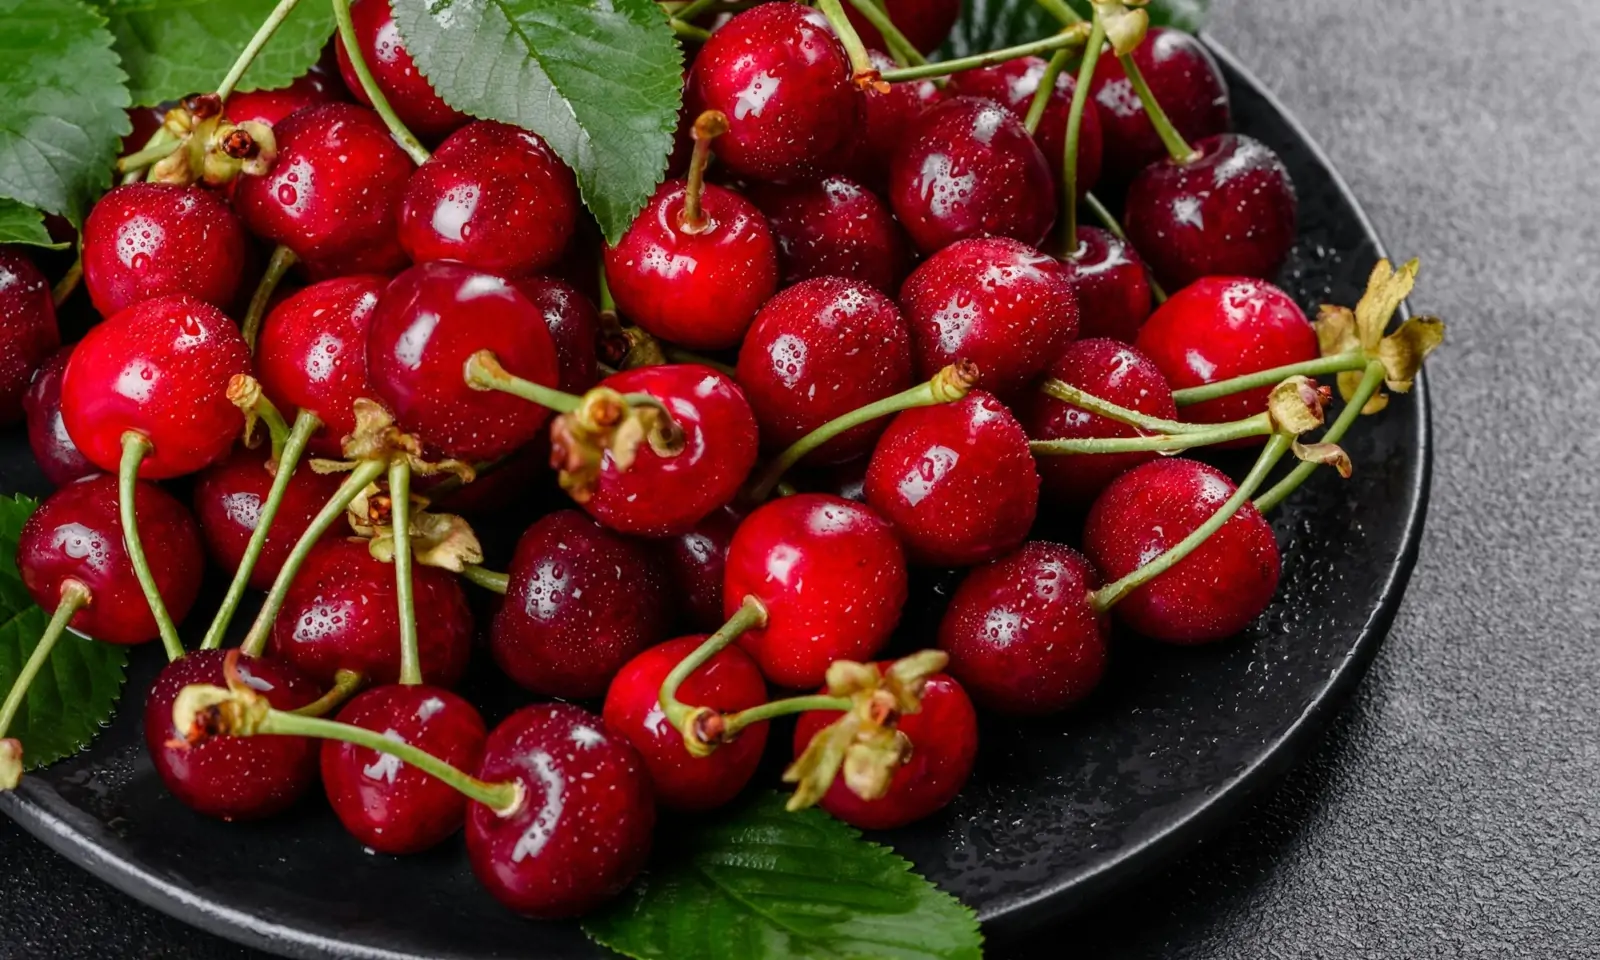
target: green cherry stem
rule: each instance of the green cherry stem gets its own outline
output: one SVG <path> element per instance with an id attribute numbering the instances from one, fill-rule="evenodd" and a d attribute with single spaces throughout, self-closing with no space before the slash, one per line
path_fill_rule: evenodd
<path id="1" fill-rule="evenodd" d="M 913 66 L 927 64 L 927 60 L 905 36 L 893 22 L 878 0 L 851 0 L 852 5 L 882 36 L 888 48 L 888 52 L 895 61 L 902 66 Z"/>
<path id="2" fill-rule="evenodd" d="M 181 141 L 160 137 L 166 131 L 163 129 L 142 149 L 119 159 L 116 163 L 117 173 L 127 174 L 139 172 L 172 154 L 182 145 Z"/>
<path id="3" fill-rule="evenodd" d="M 687 742 L 690 738 L 689 725 L 698 709 L 677 700 L 677 690 L 696 670 L 750 629 L 765 626 L 768 615 L 764 606 L 755 596 L 746 596 L 739 607 L 726 623 L 674 667 L 663 682 L 659 692 L 660 705 L 668 721 L 684 735 Z"/>
<path id="4" fill-rule="evenodd" d="M 1039 389 L 1056 399 L 1127 425 L 1155 433 L 1179 434 L 1207 429 L 1207 425 L 1186 423 L 1149 416 L 1099 398 L 1067 383 L 1053 378 L 1044 380 Z"/>
<path id="5" fill-rule="evenodd" d="M 298 261 L 297 255 L 287 247 L 279 245 L 274 250 L 249 303 L 245 317 L 241 325 L 241 332 L 247 344 L 253 352 L 259 335 L 259 331 L 272 297 L 285 275 Z"/>
<path id="6" fill-rule="evenodd" d="M 218 98 L 225 102 L 255 58 L 283 22 L 298 4 L 299 0 L 280 0 L 244 48 L 216 91 Z"/>
<path id="7" fill-rule="evenodd" d="M 419 166 L 430 158 L 430 153 L 398 117 L 370 70 L 356 36 L 350 10 L 351 0 L 331 0 L 340 35 L 351 64 L 373 109 L 381 116 L 395 141 Z"/>
<path id="8" fill-rule="evenodd" d="M 1182 136 L 1158 102 L 1133 57 L 1129 54 L 1118 57 L 1126 75 L 1143 106 L 1153 126 L 1173 161 L 1181 165 L 1189 163 L 1197 158 L 1198 153 Z"/>
<path id="9" fill-rule="evenodd" d="M 347 669 L 340 669 L 336 672 L 333 686 L 319 699 L 289 712 L 299 716 L 310 717 L 322 717 L 335 710 L 353 695 L 364 683 L 364 678 L 360 673 Z"/>
<path id="10" fill-rule="evenodd" d="M 1131 437 L 1030 441 L 1030 451 L 1037 455 L 1080 455 L 1140 452 L 1157 452 L 1170 453 L 1274 433 L 1274 427 L 1268 414 L 1264 412 L 1245 419 L 1182 433 Z"/>
<path id="11" fill-rule="evenodd" d="M 777 700 L 723 716 L 721 739 L 730 740 L 751 725 L 783 716 L 817 710 L 845 711 L 851 709 L 854 703 L 848 698 L 823 695 L 806 695 Z"/>
<path id="12" fill-rule="evenodd" d="M 149 566 L 138 531 L 135 505 L 140 463 L 154 450 L 149 439 L 137 431 L 127 431 L 122 438 L 122 453 L 119 470 L 119 507 L 124 540 L 130 560 L 157 625 L 169 662 L 181 658 L 185 652 L 173 621 L 160 594 Z"/>
<path id="13" fill-rule="evenodd" d="M 1069 112 L 1062 169 L 1064 201 L 1064 248 L 1071 257 L 1080 249 L 1078 237 L 1077 176 L 1083 118 L 1094 73 L 1106 40 L 1106 29 L 1101 18 L 1097 15 L 1093 20 L 1090 34 L 1085 47 Z"/>
<path id="14" fill-rule="evenodd" d="M 1049 60 L 1041 77 L 1024 120 L 1024 127 L 1031 136 L 1036 133 L 1055 90 L 1058 78 L 1071 56 L 1071 51 L 1067 49 L 1056 50 Z"/>
<path id="15" fill-rule="evenodd" d="M 693 0 L 693 1 L 675 10 L 671 11 L 671 15 L 676 19 L 686 22 L 691 21 L 713 7 L 718 5 L 719 0 Z"/>
<path id="16" fill-rule="evenodd" d="M 1327 429 L 1319 442 L 1338 443 L 1360 417 L 1362 410 L 1386 379 L 1382 362 L 1374 360 L 1368 363 L 1359 385 L 1336 419 Z M 1301 486 L 1320 464 L 1308 460 L 1297 464 L 1289 474 L 1255 500 L 1255 505 L 1261 513 L 1268 513 Z"/>
<path id="17" fill-rule="evenodd" d="M 679 17 L 670 17 L 669 24 L 678 38 L 704 44 L 709 40 L 711 35 L 709 31 L 690 23 Z"/>
<path id="18" fill-rule="evenodd" d="M 83 275 L 83 262 L 80 243 L 78 256 L 68 270 L 52 289 L 52 302 L 58 309 L 72 294 L 80 285 Z"/>
<path id="19" fill-rule="evenodd" d="M 475 564 L 466 564 L 463 568 L 461 575 L 467 581 L 492 592 L 503 595 L 507 593 L 509 582 L 509 574 L 494 571 Z"/>
<path id="20" fill-rule="evenodd" d="M 692 127 L 693 152 L 687 175 L 683 206 L 679 219 L 679 225 L 686 233 L 695 234 L 704 232 L 710 225 L 703 212 L 702 203 L 705 184 L 705 174 L 710 162 L 712 143 L 716 137 L 728 131 L 729 125 L 726 116 L 718 110 L 708 110 L 699 115 Z"/>
<path id="21" fill-rule="evenodd" d="M 853 69 L 853 80 L 859 87 L 866 89 L 878 81 L 878 71 L 872 63 L 867 50 L 859 35 L 849 20 L 839 0 L 817 0 L 816 7 L 827 19 L 836 36 L 845 49 Z"/>
<path id="22" fill-rule="evenodd" d="M 908 82 L 944 76 L 994 65 L 1023 57 L 1051 53 L 1060 49 L 1081 47 L 1087 38 L 1090 28 L 1081 24 L 1043 39 L 981 54 L 887 71 L 881 74 L 881 79 L 889 83 Z"/>
<path id="23" fill-rule="evenodd" d="M 91 597 L 89 589 L 77 580 L 69 579 L 62 583 L 59 601 L 53 616 L 32 652 L 15 679 L 4 703 L 0 705 L 0 738 L 4 737 L 25 699 L 32 682 L 49 658 L 54 646 L 77 611 L 89 604 Z"/>
<path id="24" fill-rule="evenodd" d="M 1064 25 L 1071 25 L 1081 23 L 1085 19 L 1073 9 L 1063 0 L 1037 0 L 1037 5 Z"/>
<path id="25" fill-rule="evenodd" d="M 394 548 L 393 562 L 395 573 L 401 644 L 399 683 L 403 685 L 419 685 L 423 681 L 420 664 L 413 584 L 410 524 L 410 489 L 411 471 L 409 462 L 403 458 L 394 458 L 389 467 L 389 487 Z"/>
<path id="26" fill-rule="evenodd" d="M 465 381 L 475 389 L 505 392 L 545 407 L 557 413 L 570 413 L 578 409 L 582 398 L 519 377 L 506 371 L 491 351 L 484 350 L 472 355 L 465 367 Z"/>
<path id="27" fill-rule="evenodd" d="M 1364 369 L 1368 362 L 1365 354 L 1358 350 L 1293 364 L 1285 365 L 1205 385 L 1173 391 L 1175 404 L 1182 407 L 1254 389 L 1273 386 L 1290 377 L 1299 375 L 1315 377 L 1334 373 Z"/>

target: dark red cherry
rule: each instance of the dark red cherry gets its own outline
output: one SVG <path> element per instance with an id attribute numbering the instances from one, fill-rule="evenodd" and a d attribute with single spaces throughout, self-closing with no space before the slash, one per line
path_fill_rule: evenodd
<path id="1" fill-rule="evenodd" d="M 305 107 L 346 100 L 345 91 L 338 79 L 314 67 L 286 87 L 270 90 L 257 90 L 230 94 L 223 112 L 230 122 L 240 124 L 252 121 L 274 126 L 296 111 Z"/>
<path id="2" fill-rule="evenodd" d="M 53 612 L 60 603 L 62 583 L 71 578 L 89 589 L 92 599 L 68 623 L 73 630 L 108 643 L 132 646 L 156 638 L 159 632 L 128 555 L 122 532 L 117 479 L 101 474 L 62 487 L 44 501 L 25 523 L 18 541 L 17 566 L 31 597 L 44 609 Z M 151 545 L 147 558 L 156 586 L 174 622 L 183 620 L 197 597 L 204 570 L 204 557 L 195 521 L 179 501 L 154 484 L 139 483 L 133 503 L 142 541 Z"/>
<path id="3" fill-rule="evenodd" d="M 887 794 L 878 800 L 863 800 L 847 787 L 842 777 L 836 778 L 819 805 L 840 820 L 863 829 L 890 830 L 924 818 L 945 807 L 960 791 L 971 773 L 978 746 L 977 718 L 971 701 L 956 679 L 942 673 L 928 678 L 923 692 L 921 712 L 900 717 L 898 728 L 912 743 L 910 760 L 894 771 Z M 837 712 L 815 711 L 802 714 L 795 729 L 794 751 L 797 758 L 817 733 L 840 716 Z"/>
<path id="4" fill-rule="evenodd" d="M 861 127 L 848 159 L 841 166 L 846 173 L 882 193 L 888 184 L 892 157 L 923 112 L 946 97 L 945 89 L 927 81 L 892 84 L 888 92 L 859 91 Z M 869 57 L 874 67 L 882 72 L 897 68 L 898 64 L 886 54 L 876 50 L 869 50 Z"/>
<path id="5" fill-rule="evenodd" d="M 985 97 L 1002 105 L 1020 121 L 1025 120 L 1047 67 L 1046 61 L 1038 57 L 1023 57 L 980 69 L 959 72 L 951 76 L 948 89 L 952 95 Z M 1033 135 L 1060 188 L 1065 151 L 1065 140 L 1071 104 L 1076 87 L 1076 79 L 1069 71 L 1057 75 L 1055 88 Z M 1084 111 L 1080 129 L 1075 185 L 1079 198 L 1093 190 L 1099 179 L 1102 163 L 1102 132 L 1096 111 L 1090 107 Z"/>
<path id="6" fill-rule="evenodd" d="M 567 393 L 582 394 L 597 382 L 597 344 L 600 331 L 600 319 L 594 304 L 569 283 L 543 276 L 528 276 L 512 279 L 512 284 L 541 314 L 554 342 L 559 370 L 559 388 Z"/>
<path id="7" fill-rule="evenodd" d="M 367 848 L 386 854 L 410 854 L 433 847 L 461 828 L 465 820 L 467 800 L 458 790 L 392 756 L 334 739 L 321 744 L 320 769 L 328 802 L 348 832 Z M 480 763 L 487 734 L 484 722 L 472 704 L 446 689 L 429 685 L 386 685 L 367 690 L 343 707 L 337 721 L 371 730 L 420 749 L 459 769 L 473 771 Z"/>
<path id="8" fill-rule="evenodd" d="M 243 427 L 243 414 L 226 396 L 231 377 L 250 372 L 250 353 L 235 323 L 213 306 L 180 294 L 143 302 L 119 313 L 91 329 L 73 350 L 62 384 L 62 416 L 72 439 L 91 462 L 110 473 L 118 471 L 125 431 L 141 432 L 155 448 L 142 461 L 138 475 L 147 479 L 164 479 L 194 472 L 226 456 Z"/>
<path id="9" fill-rule="evenodd" d="M 173 705 L 182 689 L 195 684 L 226 686 L 225 659 L 237 651 L 216 649 L 191 652 L 164 667 L 147 694 L 143 720 L 146 746 L 155 768 L 169 791 L 183 804 L 202 814 L 227 821 L 265 819 L 290 807 L 316 784 L 318 767 L 318 744 L 306 738 L 285 736 L 215 737 L 190 745 L 173 723 Z M 277 710 L 290 711 L 306 706 L 320 697 L 322 690 L 292 667 L 274 660 L 238 656 L 237 677 Z"/>
<path id="10" fill-rule="evenodd" d="M 738 344 L 756 311 L 778 287 L 777 245 L 765 218 L 753 203 L 733 191 L 705 183 L 701 200 L 704 221 L 696 228 L 685 216 L 686 181 L 676 180 L 663 183 L 615 247 L 608 247 L 604 257 L 607 280 L 620 313 L 655 336 L 693 349 L 720 350 Z"/>
<path id="11" fill-rule="evenodd" d="M 723 623 L 723 586 L 726 556 L 733 536 L 745 516 L 734 504 L 714 510 L 687 532 L 667 540 L 663 545 L 663 561 L 673 589 L 681 606 L 684 620 L 692 629 L 711 632 Z"/>
<path id="12" fill-rule="evenodd" d="M 1224 134 L 1194 143 L 1199 158 L 1180 164 L 1169 159 L 1157 161 L 1140 173 L 1129 188 L 1124 207 L 1125 230 L 1162 284 L 1176 290 L 1203 277 L 1236 275 L 1269 278 L 1276 275 L 1286 261 L 1296 238 L 1297 202 L 1294 186 L 1281 159 L 1263 143 L 1242 135 Z"/>
<path id="13" fill-rule="evenodd" d="M 868 468 L 865 489 L 868 504 L 894 527 L 912 563 L 930 566 L 965 566 L 995 558 L 1017 547 L 1025 538 L 1037 512 L 1039 479 L 1025 432 L 1007 408 L 988 392 L 976 389 L 961 401 L 908 410 L 897 415 L 879 440 Z"/>
<path id="14" fill-rule="evenodd" d="M 428 81 L 416 67 L 395 24 L 389 0 L 356 0 L 351 5 L 351 16 L 363 57 L 377 84 L 404 125 L 419 136 L 436 142 L 468 122 L 471 118 L 452 109 L 437 95 Z M 362 103 L 370 106 L 370 102 L 355 72 L 341 36 L 335 40 L 340 73 L 349 92 Z"/>
<path id="15" fill-rule="evenodd" d="M 1114 339 L 1126 343 L 1133 342 L 1152 309 L 1152 291 L 1144 262 L 1131 245 L 1105 230 L 1079 226 L 1077 250 L 1061 260 L 1073 285 L 1079 306 L 1080 336 Z"/>
<path id="16" fill-rule="evenodd" d="M 259 523 L 262 504 L 266 501 L 275 478 L 267 469 L 263 452 L 239 447 L 227 458 L 199 473 L 193 495 L 194 509 L 211 558 L 226 571 L 236 570 Z M 341 485 L 341 476 L 317 474 L 307 463 L 299 464 L 281 500 L 270 531 L 248 581 L 255 589 L 269 589 L 299 537 Z"/>
<path id="17" fill-rule="evenodd" d="M 405 187 L 415 167 L 373 110 L 351 104 L 331 103 L 301 108 L 274 127 L 279 154 L 270 172 L 263 176 L 242 175 L 235 182 L 234 205 L 252 233 L 293 250 L 317 278 L 363 273 L 393 273 L 407 264 L 406 256 L 398 241 L 398 212 Z"/>
<path id="18" fill-rule="evenodd" d="M 644 443 L 627 471 L 619 470 L 608 453 L 591 496 L 581 506 L 608 528 L 640 536 L 667 537 L 687 532 L 709 513 L 731 502 L 754 465 L 758 450 L 757 425 L 743 392 L 730 378 L 710 368 L 693 364 L 640 367 L 609 377 L 601 383 L 622 393 L 648 393 L 663 402 L 684 433 L 684 449 L 672 456 L 661 456 Z"/>
<path id="19" fill-rule="evenodd" d="M 960 359 L 977 364 L 985 390 L 1009 399 L 1027 386 L 1078 336 L 1079 309 L 1069 275 L 1060 262 L 1021 242 L 1000 236 L 961 240 L 934 254 L 914 271 L 902 287 L 899 301 L 909 328 L 919 377 L 926 378 Z"/>
<path id="20" fill-rule="evenodd" d="M 750 196 L 766 216 L 778 246 L 784 285 L 818 277 L 837 277 L 861 281 L 891 296 L 896 292 L 909 266 L 906 236 L 882 200 L 871 191 L 844 177 L 832 177 L 819 182 L 791 185 L 755 184 Z"/>
<path id="21" fill-rule="evenodd" d="M 1132 57 L 1159 104 L 1182 136 L 1190 142 L 1225 132 L 1230 124 L 1229 93 L 1220 69 L 1206 48 L 1192 35 L 1164 28 L 1152 28 Z M 1104 165 L 1109 177 L 1123 184 L 1146 166 L 1167 156 L 1167 151 L 1151 123 L 1118 58 L 1104 55 L 1098 62 L 1091 87 L 1104 137 Z"/>
<path id="22" fill-rule="evenodd" d="M 863 282 L 828 277 L 806 280 L 779 293 L 763 307 L 740 349 L 737 376 L 760 426 L 762 444 L 770 451 L 781 451 L 821 425 L 853 410 L 913 386 L 911 337 L 897 307 L 889 298 Z M 887 422 L 882 418 L 837 436 L 809 455 L 805 462 L 818 465 L 842 462 L 867 454 Z"/>
<path id="23" fill-rule="evenodd" d="M 799 494 L 767 503 L 753 512 L 737 530 L 727 556 L 724 587 L 724 613 L 731 617 L 748 595 L 757 598 L 766 609 L 767 625 L 746 631 L 738 641 L 773 683 L 794 689 L 820 685 L 830 664 L 839 659 L 865 661 L 881 650 L 898 622 L 908 591 L 905 557 L 891 527 L 868 507 L 825 494 Z"/>
<path id="24" fill-rule="evenodd" d="M 489 783 L 519 782 L 526 792 L 520 808 L 504 816 L 477 802 L 469 805 L 466 832 L 467 849 L 475 875 L 496 899 L 520 915 L 543 919 L 580 915 L 619 893 L 632 881 L 647 861 L 656 816 L 649 775 L 637 752 L 622 737 L 606 731 L 601 718 L 568 703 L 528 706 L 508 717 L 490 733 L 476 777 Z"/>
<path id="25" fill-rule="evenodd" d="M 15 248 L 0 246 L 0 423 L 15 422 L 23 418 L 25 399 L 35 372 L 61 344 L 50 284 L 28 257 Z"/>
<path id="26" fill-rule="evenodd" d="M 92 209 L 83 230 L 83 280 L 95 309 L 107 317 L 146 300 L 173 294 L 187 294 L 223 309 L 231 305 L 237 296 L 246 258 L 246 235 L 239 219 L 217 194 L 197 186 L 181 186 L 158 183 L 137 183 L 113 187 Z"/>
<path id="27" fill-rule="evenodd" d="M 1049 369 L 1048 375 L 1104 400 L 1150 416 L 1174 421 L 1178 416 L 1171 389 L 1155 364 L 1137 349 L 1109 339 L 1087 339 L 1073 343 Z M 1130 469 L 1160 456 L 1152 451 L 1116 454 L 1068 455 L 1046 455 L 1035 457 L 1047 499 L 1071 509 L 1086 509 L 1113 479 Z M 1067 440 L 1141 436 L 1140 430 L 1034 391 L 1017 410 L 1032 440 Z"/>
<path id="28" fill-rule="evenodd" d="M 401 647 L 394 564 L 371 558 L 366 541 L 332 538 L 315 547 L 295 577 L 271 632 L 268 655 L 288 662 L 319 683 L 332 684 L 339 669 L 355 671 L 372 683 L 393 683 L 398 679 Z M 413 589 L 422 675 L 429 684 L 453 687 L 465 672 L 473 634 L 473 621 L 462 586 L 454 575 L 438 567 L 413 566 Z"/>
<path id="29" fill-rule="evenodd" d="M 29 445 L 42 472 L 51 483 L 59 487 L 98 472 L 72 441 L 61 414 L 61 383 L 73 348 L 69 346 L 59 349 L 40 365 L 21 402 L 25 410 Z"/>
<path id="30" fill-rule="evenodd" d="M 1154 363 L 1173 390 L 1191 388 L 1281 366 L 1315 359 L 1320 353 L 1315 331 L 1289 294 L 1267 282 L 1257 279 L 1212 277 L 1177 292 L 1149 318 L 1134 345 Z M 1264 411 L 1270 386 L 1183 407 L 1182 419 L 1193 422 L 1225 422 L 1244 418 Z"/>
<path id="31" fill-rule="evenodd" d="M 537 134 L 501 123 L 478 120 L 451 134 L 409 180 L 399 212 L 399 242 L 415 263 L 449 259 L 507 277 L 552 267 L 560 258 L 573 233 L 580 204 L 573 174 Z"/>
<path id="32" fill-rule="evenodd" d="M 1085 698 L 1099 683 L 1105 670 L 1110 632 L 1109 617 L 1096 611 L 1089 594 L 1102 585 L 1099 575 L 1083 555 L 1065 545 L 1033 540 L 1012 553 L 971 570 L 955 592 L 939 627 L 938 646 L 950 656 L 948 670 L 981 706 L 1006 714 L 1039 715 L 1057 712 Z"/>
<path id="33" fill-rule="evenodd" d="M 913 46 L 925 55 L 939 48 L 948 37 L 961 12 L 961 3 L 957 0 L 885 0 L 881 5 L 888 18 Z M 846 3 L 845 12 L 862 40 L 868 47 L 885 48 L 885 43 L 880 33 L 850 5 Z"/>
<path id="34" fill-rule="evenodd" d="M 919 118 L 893 156 L 889 195 L 894 212 L 923 254 L 931 254 L 961 239 L 987 234 L 1014 238 L 1037 247 L 1055 224 L 1057 201 L 1051 166 L 1019 120 L 992 100 L 957 96 L 929 109 Z"/>
<path id="35" fill-rule="evenodd" d="M 1118 619 L 1135 631 L 1156 639 L 1185 644 L 1200 643 L 1234 635 L 1250 624 L 1271 603 L 1280 575 L 1280 556 L 1272 530 L 1255 506 L 1248 502 L 1196 550 L 1168 570 L 1124 597 L 1112 610 Z M 1084 551 L 1108 581 L 1119 580 L 1177 544 L 1212 516 L 1237 489 L 1221 471 L 1196 461 L 1175 457 L 1150 462 L 1116 479 L 1094 504 L 1085 522 Z"/>
<path id="36" fill-rule="evenodd" d="M 528 529 L 519 540 L 508 571 L 508 590 L 493 622 L 490 645 L 497 664 L 513 680 L 536 693 L 568 700 L 600 696 L 623 663 L 666 636 L 673 620 L 667 576 L 655 554 L 645 546 L 604 528 L 577 510 L 563 510 L 545 516 Z"/>
<path id="37" fill-rule="evenodd" d="M 659 703 L 659 691 L 669 672 L 706 640 L 706 635 L 692 635 L 675 639 L 643 651 L 621 669 L 609 686 L 602 715 L 609 730 L 627 740 L 637 750 L 649 772 L 657 800 L 666 807 L 689 811 L 705 811 L 724 805 L 738 795 L 753 776 L 767 740 L 768 723 L 753 724 L 707 757 L 697 758 L 688 753 L 681 733 L 667 721 Z M 739 646 L 724 648 L 691 674 L 677 690 L 677 699 L 690 706 L 709 707 L 729 714 L 767 702 L 767 686 L 755 662 Z"/>
<path id="38" fill-rule="evenodd" d="M 532 440 L 548 417 L 547 408 L 504 392 L 474 388 L 466 382 L 463 372 L 470 358 L 480 350 L 490 350 L 509 373 L 554 388 L 559 378 L 555 345 L 539 311 L 510 282 L 459 263 L 438 261 L 411 267 L 394 279 L 381 295 L 371 321 L 367 350 L 367 375 L 401 427 L 449 456 L 471 461 L 491 460 L 505 455 Z"/>

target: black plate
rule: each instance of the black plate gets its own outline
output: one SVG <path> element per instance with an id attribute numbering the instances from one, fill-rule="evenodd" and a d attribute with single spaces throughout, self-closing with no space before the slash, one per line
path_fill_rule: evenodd
<path id="1" fill-rule="evenodd" d="M 1024 724 L 986 720 L 978 769 L 959 799 L 940 816 L 885 837 L 934 881 L 979 911 L 991 936 L 1012 936 L 1081 907 L 1185 850 L 1228 818 L 1247 796 L 1286 770 L 1362 675 L 1389 626 L 1413 564 L 1426 505 L 1430 469 L 1427 390 L 1420 380 L 1415 393 L 1356 429 L 1346 444 L 1358 470 L 1346 483 L 1323 471 L 1272 519 L 1286 552 L 1278 600 L 1244 638 L 1192 651 L 1121 638 L 1106 685 L 1085 708 L 1065 718 Z M 362 853 L 320 801 L 305 802 L 296 814 L 264 824 L 226 825 L 196 817 L 165 793 L 145 754 L 134 707 L 162 662 L 158 644 L 135 656 L 124 707 L 90 751 L 27 777 L 16 794 L 0 794 L 0 808 L 44 842 L 123 891 L 161 910 L 240 942 L 290 956 L 486 960 L 499 957 L 596 958 L 605 953 L 585 941 L 575 924 L 525 923 L 499 908 L 473 881 L 458 842 L 426 855 L 399 860 Z M 1283 282 L 1308 310 L 1321 302 L 1354 303 L 1382 246 L 1353 196 L 1306 133 L 1230 55 L 1212 44 L 1230 76 L 1237 127 L 1277 149 L 1293 174 L 1301 200 L 1302 235 Z M 0 448 L 0 489 L 39 491 L 41 480 L 13 436 Z"/>

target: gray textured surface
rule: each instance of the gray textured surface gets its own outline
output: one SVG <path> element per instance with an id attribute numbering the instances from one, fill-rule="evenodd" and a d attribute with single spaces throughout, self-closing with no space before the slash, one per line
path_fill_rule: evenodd
<path id="1" fill-rule="evenodd" d="M 1560 438 L 1555 397 L 1593 402 L 1600 336 L 1586 321 L 1600 245 L 1594 220 L 1600 91 L 1591 51 L 1600 35 L 1600 5 L 1590 0 L 1554 0 L 1532 7 L 1474 0 L 1218 0 L 1214 31 L 1296 112 L 1344 171 L 1397 256 L 1422 256 L 1426 270 L 1416 306 L 1452 320 L 1451 344 L 1432 366 L 1437 453 L 1433 501 L 1420 562 L 1399 619 L 1364 686 L 1311 757 L 1225 836 L 1114 906 L 1053 936 L 1051 953 L 1122 958 L 1587 957 L 1600 955 L 1599 813 L 1600 651 L 1592 640 L 1597 602 L 1595 448 Z M 0 957 L 152 957 L 217 960 L 256 956 L 138 907 L 3 823 L 0 831 Z M 1536 39 L 1537 24 L 1559 25 Z"/>

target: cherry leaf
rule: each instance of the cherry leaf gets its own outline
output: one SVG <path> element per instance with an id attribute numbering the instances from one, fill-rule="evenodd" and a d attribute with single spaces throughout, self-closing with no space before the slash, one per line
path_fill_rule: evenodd
<path id="1" fill-rule="evenodd" d="M 10 200 L 0 199 L 0 244 L 18 244 L 44 247 L 52 249 L 64 249 L 71 244 L 57 243 L 52 240 L 44 226 L 42 213 L 35 208 Z"/>

